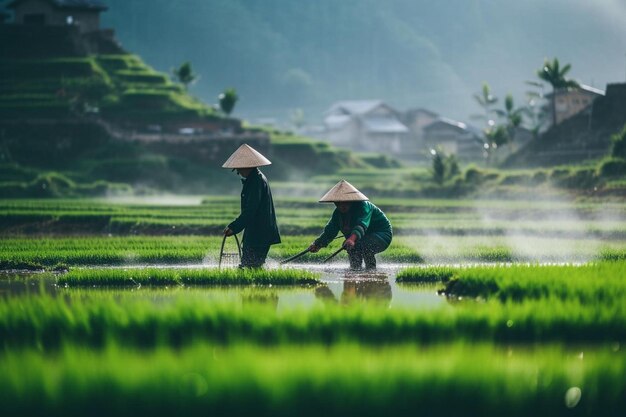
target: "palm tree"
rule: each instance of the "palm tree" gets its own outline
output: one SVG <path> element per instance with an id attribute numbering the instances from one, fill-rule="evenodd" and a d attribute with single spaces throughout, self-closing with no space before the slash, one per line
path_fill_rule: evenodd
<path id="1" fill-rule="evenodd" d="M 547 105 L 545 102 L 544 87 L 545 87 L 544 83 L 537 81 L 526 81 L 525 83 L 534 89 L 526 91 L 526 105 L 524 113 L 527 117 L 530 129 L 535 139 L 539 138 L 539 133 L 545 125 L 547 121 Z"/>
<path id="2" fill-rule="evenodd" d="M 473 119 L 478 120 L 484 120 L 488 128 L 493 126 L 495 122 L 493 121 L 492 116 L 494 112 L 493 106 L 498 102 L 498 98 L 492 95 L 490 87 L 488 83 L 484 82 L 480 94 L 474 94 L 473 96 L 476 101 L 483 110 L 484 114 L 469 116 Z"/>
<path id="3" fill-rule="evenodd" d="M 566 74 L 570 71 L 571 65 L 567 64 L 561 68 L 558 59 L 554 58 L 552 62 L 546 59 L 542 68 L 537 71 L 537 76 L 542 80 L 550 84 L 553 89 L 551 98 L 552 116 L 552 125 L 556 126 L 556 94 L 557 90 L 565 88 L 572 88 L 579 87 L 578 82 L 566 78 Z"/>
<path id="4" fill-rule="evenodd" d="M 511 141 L 514 137 L 515 129 L 519 127 L 523 121 L 523 113 L 525 112 L 525 108 L 515 108 L 513 96 L 509 93 L 505 98 L 504 106 L 504 110 L 496 110 L 497 114 L 506 121 L 506 128 L 509 134 Z"/>

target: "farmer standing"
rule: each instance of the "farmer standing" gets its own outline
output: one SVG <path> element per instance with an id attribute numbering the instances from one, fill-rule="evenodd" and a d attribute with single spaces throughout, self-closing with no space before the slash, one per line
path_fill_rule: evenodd
<path id="1" fill-rule="evenodd" d="M 224 236 L 231 236 L 244 230 L 242 254 L 240 267 L 261 267 L 265 262 L 270 246 L 281 242 L 277 224 L 271 191 L 267 179 L 257 167 L 271 165 L 270 161 L 257 151 L 248 145 L 244 144 L 237 149 L 223 165 L 222 168 L 230 168 L 242 176 L 243 188 L 241 194 L 241 214 L 223 230 Z"/>
<path id="2" fill-rule="evenodd" d="M 341 232 L 346 239 L 342 246 L 347 250 L 351 269 L 361 269 L 364 261 L 366 269 L 376 269 L 375 255 L 387 249 L 392 240 L 392 227 L 390 222 L 382 211 L 372 203 L 368 201 L 367 197 L 345 180 L 342 180 L 324 195 L 318 202 L 333 202 L 336 207 L 322 234 L 309 246 L 309 250 L 313 253 L 326 246 Z"/>

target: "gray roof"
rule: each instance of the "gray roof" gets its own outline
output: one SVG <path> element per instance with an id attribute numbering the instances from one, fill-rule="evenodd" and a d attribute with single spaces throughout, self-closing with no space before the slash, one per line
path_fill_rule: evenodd
<path id="1" fill-rule="evenodd" d="M 51 3 L 56 7 L 63 9 L 71 9 L 101 11 L 109 9 L 102 1 L 96 0 L 46 0 Z M 14 0 L 6 6 L 9 8 L 13 8 L 24 0 Z"/>
<path id="2" fill-rule="evenodd" d="M 574 87 L 557 89 L 556 92 L 559 95 L 566 94 L 572 91 L 581 91 L 589 93 L 593 95 L 600 96 L 604 96 L 606 91 L 599 89 L 584 84 L 580 84 L 579 87 Z M 551 97 L 555 92 L 551 92 L 547 94 L 546 93 L 545 97 Z"/>
<path id="3" fill-rule="evenodd" d="M 413 108 L 415 109 L 410 109 L 405 112 L 405 114 L 409 115 L 420 114 L 424 114 L 433 117 L 439 117 L 439 115 L 438 114 L 426 109 L 422 108 Z"/>
<path id="4" fill-rule="evenodd" d="M 333 113 L 340 111 L 346 114 L 354 115 L 365 114 L 379 106 L 385 104 L 380 100 L 355 100 L 351 101 L 341 101 L 334 103 L 331 107 L 327 112 L 328 114 Z"/>
<path id="5" fill-rule="evenodd" d="M 339 129 L 343 127 L 353 119 L 348 115 L 339 115 L 331 114 L 324 119 L 324 123 L 329 130 Z"/>
<path id="6" fill-rule="evenodd" d="M 363 124 L 365 128 L 368 132 L 379 133 L 404 133 L 408 132 L 408 128 L 397 120 L 392 118 L 386 117 L 369 117 L 363 119 Z"/>
<path id="7" fill-rule="evenodd" d="M 440 117 L 439 119 L 428 125 L 424 127 L 424 130 L 430 130 L 435 128 L 444 127 L 448 127 L 459 132 L 464 132 L 468 131 L 466 123 L 459 122 L 445 117 Z"/>

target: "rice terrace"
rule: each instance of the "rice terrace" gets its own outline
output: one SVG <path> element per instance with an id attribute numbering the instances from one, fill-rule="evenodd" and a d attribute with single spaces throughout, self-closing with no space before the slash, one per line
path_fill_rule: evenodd
<path id="1" fill-rule="evenodd" d="M 626 416 L 626 83 L 623 78 L 626 6 L 615 0 L 488 1 L 356 0 L 184 0 L 0 0 L 0 416 L 241 416 L 616 417 Z"/>

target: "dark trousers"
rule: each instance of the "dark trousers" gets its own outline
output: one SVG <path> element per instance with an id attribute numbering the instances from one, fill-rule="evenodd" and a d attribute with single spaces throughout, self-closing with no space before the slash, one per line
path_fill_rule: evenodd
<path id="1" fill-rule="evenodd" d="M 382 252 L 389 246 L 389 243 L 371 234 L 366 234 L 365 236 L 357 241 L 353 249 L 347 251 L 351 269 L 361 269 L 364 261 L 366 269 L 376 269 L 376 261 L 375 254 Z"/>
<path id="2" fill-rule="evenodd" d="M 264 265 L 270 246 L 249 246 L 244 243 L 242 250 L 242 254 L 240 267 L 258 268 Z"/>

